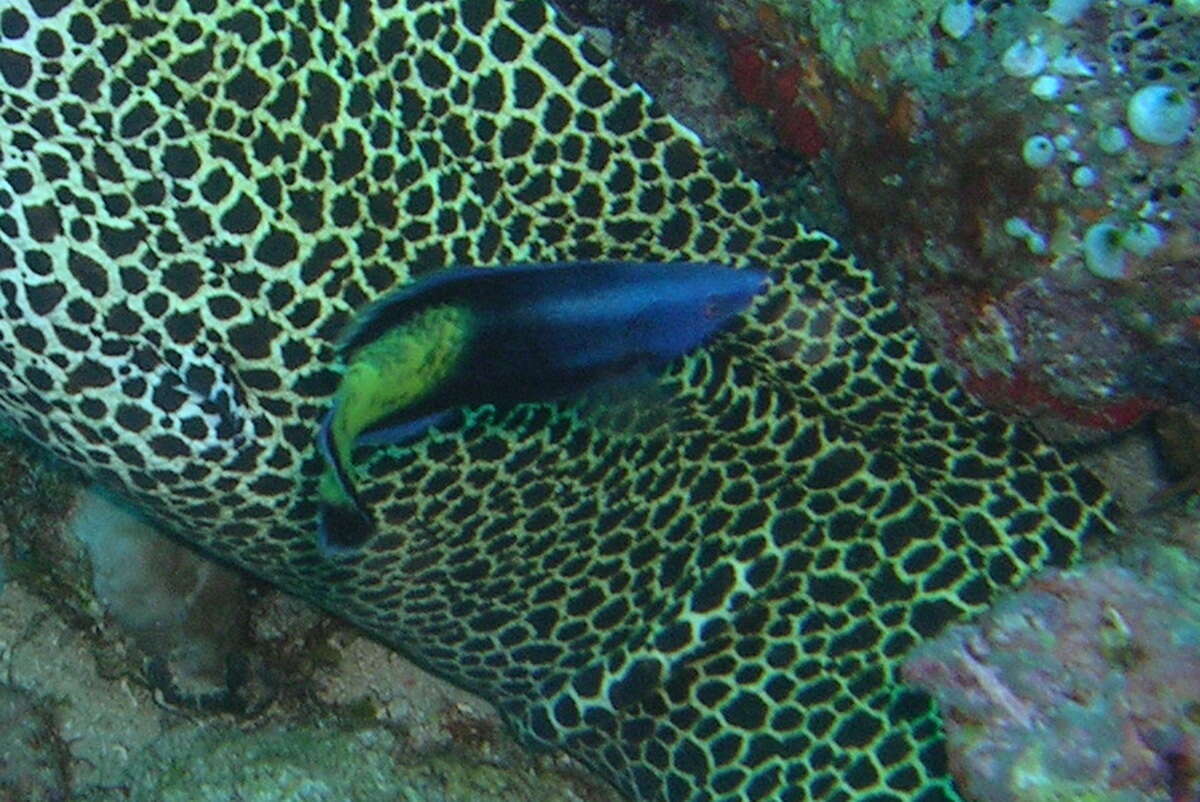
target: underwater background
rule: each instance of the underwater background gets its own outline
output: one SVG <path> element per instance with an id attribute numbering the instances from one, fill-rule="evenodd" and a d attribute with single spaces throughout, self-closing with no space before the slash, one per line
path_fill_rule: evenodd
<path id="1" fill-rule="evenodd" d="M 929 693 L 941 712 L 908 702 L 914 711 L 903 748 L 886 731 L 823 726 L 827 742 L 875 756 L 857 768 L 821 751 L 820 739 L 801 750 L 805 781 L 756 786 L 754 732 L 773 737 L 789 728 L 767 710 L 727 761 L 750 772 L 719 787 L 719 732 L 704 783 L 663 787 L 671 799 L 1200 800 L 1200 5 L 1189 0 L 562 0 L 553 5 L 587 42 L 585 63 L 610 58 L 665 111 L 761 186 L 764 197 L 807 227 L 835 238 L 875 279 L 965 390 L 970 425 L 995 432 L 971 403 L 1030 424 L 1065 460 L 1077 458 L 1113 493 L 1119 514 L 1113 532 L 1097 531 L 1069 566 L 1036 570 L 1026 582 L 994 577 L 972 553 L 957 570 L 988 574 L 999 589 L 894 649 L 902 680 Z M 58 390 L 4 384 L 8 430 L 0 464 L 8 489 L 0 503 L 0 800 L 617 800 L 651 789 L 637 777 L 618 792 L 619 760 L 528 749 L 512 736 L 501 713 L 509 689 L 481 699 L 420 669 L 370 634 L 236 568 L 245 531 L 228 530 L 206 545 L 222 562 L 199 557 L 108 496 L 114 483 L 96 455 L 125 459 L 86 406 L 57 419 L 32 397 Z M 147 252 L 113 250 L 111 268 L 72 261 L 48 244 L 45 264 L 31 257 L 42 246 L 60 239 L 83 242 L 91 235 L 74 227 L 134 219 L 137 205 L 171 207 L 150 184 L 113 176 L 86 148 L 28 168 L 23 153 L 67 139 L 51 83 L 62 81 L 92 105 L 157 91 L 153 49 L 144 64 L 106 35 L 106 26 L 140 36 L 137 19 L 176 14 L 169 35 L 221 54 L 216 42 L 246 40 L 255 4 L 225 6 L 227 25 L 189 33 L 188 18 L 213 12 L 207 3 L 7 2 L 0 6 L 0 271 L 38 288 L 56 269 L 99 298 L 99 284 L 139 294 L 129 267 L 167 273 Z M 979 480 L 1081 533 L 1093 502 L 1088 483 L 1050 452 L 1037 470 Z M 94 347 L 36 322 L 36 300 L 4 285 L 3 371 L 34 355 L 54 363 L 46 339 L 78 352 Z M 646 258 L 635 244 L 582 252 L 528 245 L 550 235 L 508 217 L 485 264 L 558 258 Z M 62 54 L 38 20 L 83 21 L 61 26 L 120 68 L 122 79 L 36 70 Z M 511 14 L 518 22 L 541 3 L 378 3 L 383 16 L 418 19 L 423 9 L 463 6 L 461 22 Z M 279 3 L 277 17 L 316 28 L 322 14 L 353 30 L 366 3 Z M 211 249 L 205 255 L 266 309 L 275 273 Z M 209 62 L 244 111 L 278 100 L 237 62 Z M 677 151 L 636 153 L 641 170 L 665 164 L 662 186 L 681 188 L 663 206 L 703 205 L 705 189 L 674 174 Z M 348 313 L 299 326 L 310 343 L 289 343 L 280 359 L 301 366 L 307 349 L 324 359 Z M 390 252 L 364 271 L 365 279 L 338 279 L 345 305 L 355 308 L 393 283 Z M 38 193 L 74 163 L 97 167 L 96 201 Z M 377 483 L 401 474 L 431 499 L 453 478 L 427 482 L 411 462 L 373 461 Z M 730 401 L 732 440 L 747 419 L 782 420 L 793 412 Z M 951 571 L 954 555 L 903 553 L 913 578 Z M 321 471 L 308 428 L 294 435 L 309 494 Z M 376 202 L 364 214 L 398 229 L 405 216 L 435 220 L 437 205 L 389 212 Z M 946 448 L 985 457 L 996 442 L 949 427 Z M 81 442 L 72 466 L 27 447 L 27 439 Z M 723 361 L 693 386 L 748 388 L 752 373 L 720 373 Z M 829 660 L 826 651 L 854 648 L 798 630 L 787 637 Z M 272 240 L 284 252 L 254 255 L 275 268 L 317 242 Z M 467 423 L 536 433 L 552 415 Z M 209 277 L 172 273 L 167 283 L 217 295 Z M 286 162 L 287 141 L 233 132 Z M 788 444 L 760 455 L 763 465 L 810 458 Z M 305 411 L 308 426 L 337 377 L 322 376 Z M 162 328 L 175 307 L 144 308 L 141 330 Z M 113 313 L 81 330 L 122 334 L 126 318 Z M 335 164 L 350 170 L 362 154 L 330 139 Z M 854 310 L 859 285 L 848 278 L 832 294 Z M 178 163 L 146 170 L 188 181 L 182 144 Z M 198 414 L 218 432 L 234 402 Z M 251 511 L 267 519 L 312 516 L 308 508 Z M 137 352 L 107 355 L 157 377 Z M 345 115 L 381 99 L 344 93 Z M 621 469 L 635 477 L 647 455 L 628 452 Z M 103 385 L 84 376 L 70 391 L 85 397 Z M 776 687 L 747 672 L 733 686 Z M 430 127 L 421 134 L 450 142 L 457 133 Z M 332 574 L 311 580 L 319 603 Z M 124 182 L 133 203 L 103 189 Z M 767 353 L 756 328 L 742 341 Z M 264 438 L 250 418 L 239 437 Z M 1055 556 L 1039 551 L 1018 574 Z M 387 143 L 359 143 L 369 154 L 388 151 Z M 98 472 L 110 490 L 85 489 Z"/>

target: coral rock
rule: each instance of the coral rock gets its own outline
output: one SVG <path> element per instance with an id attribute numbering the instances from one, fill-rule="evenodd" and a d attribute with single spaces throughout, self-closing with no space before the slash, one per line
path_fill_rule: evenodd
<path id="1" fill-rule="evenodd" d="M 1052 572 L 1032 580 L 1024 590 L 1006 599 L 973 625 L 956 627 L 914 651 L 902 670 L 906 680 L 934 694 L 945 718 L 951 768 L 967 797 L 981 802 L 1083 799 L 1128 802 L 1169 799 L 1179 802 L 1200 797 L 1200 620 L 1200 567 L 1177 551 L 1164 549 L 1145 556 L 1135 568 L 1100 562 L 1072 572 Z"/>

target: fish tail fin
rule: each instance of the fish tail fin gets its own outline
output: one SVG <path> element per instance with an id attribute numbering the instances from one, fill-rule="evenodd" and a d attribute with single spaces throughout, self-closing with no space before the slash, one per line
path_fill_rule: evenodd
<path id="1" fill-rule="evenodd" d="M 319 490 L 320 501 L 317 543 L 320 550 L 326 557 L 361 546 L 374 533 L 374 523 L 364 510 L 354 487 L 347 462 L 343 457 L 344 449 L 334 436 L 334 424 L 340 407 L 336 401 L 324 418 L 318 436 L 318 446 L 326 464 L 326 470 L 321 479 Z"/>

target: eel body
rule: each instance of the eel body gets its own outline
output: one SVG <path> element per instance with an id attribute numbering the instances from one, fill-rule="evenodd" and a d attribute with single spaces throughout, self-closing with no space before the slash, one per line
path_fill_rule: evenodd
<path id="1" fill-rule="evenodd" d="M 435 672 L 494 701 L 525 742 L 567 749 L 635 800 L 954 800 L 932 703 L 899 685 L 898 664 L 913 643 L 984 606 L 1039 565 L 1068 563 L 1086 534 L 1107 531 L 1107 497 L 1095 479 L 1020 427 L 970 405 L 867 271 L 826 236 L 801 229 L 752 183 L 663 112 L 539 0 L 263 0 L 6 0 L 0 25 L 0 412 L 35 440 L 126 496 L 180 536 L 354 622 Z M 371 511 L 376 533 L 358 548 L 322 554 L 316 541 L 324 463 L 317 436 L 341 380 L 337 338 L 372 301 L 445 268 L 596 261 L 706 262 L 768 272 L 769 283 L 733 332 L 672 363 L 657 380 L 671 413 L 619 431 L 598 427 L 572 398 L 471 407 L 402 447 L 369 449 L 355 467 L 354 490 Z"/>

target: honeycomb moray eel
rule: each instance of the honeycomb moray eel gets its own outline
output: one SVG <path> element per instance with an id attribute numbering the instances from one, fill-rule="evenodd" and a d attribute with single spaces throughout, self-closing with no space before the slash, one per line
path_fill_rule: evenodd
<path id="1" fill-rule="evenodd" d="M 17 427 L 140 505 L 178 535 L 356 623 L 437 673 L 494 701 L 526 743 L 565 748 L 636 800 L 953 799 L 937 718 L 928 698 L 900 687 L 896 667 L 912 643 L 975 611 L 1041 564 L 1069 562 L 1085 535 L 1108 530 L 1107 497 L 1098 482 L 1026 431 L 970 405 L 870 275 L 826 236 L 801 229 L 734 168 L 655 106 L 541 2 L 493 0 L 232 3 L 221 0 L 7 0 L 0 14 L 0 406 Z M 322 558 L 314 538 L 323 463 L 315 438 L 340 378 L 334 343 L 357 309 L 391 289 L 443 267 L 589 260 L 702 261 L 768 270 L 770 285 L 738 323 L 658 379 L 665 405 L 645 405 L 638 426 L 601 426 L 580 401 L 472 407 L 407 447 L 373 449 L 358 462 L 359 490 L 380 528 L 361 549 Z"/>

